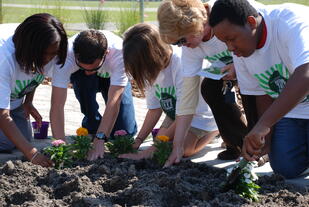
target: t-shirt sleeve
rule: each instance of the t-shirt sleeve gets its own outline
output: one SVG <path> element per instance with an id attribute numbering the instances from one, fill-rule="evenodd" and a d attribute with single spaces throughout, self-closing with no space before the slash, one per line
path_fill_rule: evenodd
<path id="1" fill-rule="evenodd" d="M 0 109 L 10 109 L 10 101 L 11 87 L 11 82 L 13 79 L 13 70 L 6 58 L 1 58 L 0 61 L 0 71 L 1 69 L 0 78 Z M 0 54 L 2 54 L 1 51 Z"/>
<path id="2" fill-rule="evenodd" d="M 56 87 L 63 88 L 67 88 L 70 81 L 70 77 L 72 73 L 74 73 L 77 69 L 76 63 L 75 62 L 75 58 L 73 52 L 74 51 L 69 51 L 64 65 L 62 68 L 61 65 L 55 64 L 54 67 L 52 78 L 52 85 Z"/>
<path id="3" fill-rule="evenodd" d="M 111 81 L 111 85 L 120 86 L 126 86 L 128 82 L 128 78 L 125 72 L 124 63 L 123 61 L 122 50 L 117 50 L 115 51 L 114 51 L 110 60 L 109 67 L 111 67 L 110 72 L 111 70 L 111 75 L 110 79 Z"/>
<path id="4" fill-rule="evenodd" d="M 296 16 L 294 13 L 290 12 L 284 16 L 282 16 L 287 18 L 280 18 L 280 21 L 278 29 L 278 34 L 280 43 L 279 44 L 279 52 L 282 57 L 284 61 L 287 54 L 289 61 L 287 62 L 291 62 L 291 67 L 288 67 L 292 74 L 296 68 L 306 63 L 309 63 L 309 28 L 308 15 L 309 11 L 308 7 L 302 6 L 297 6 Z"/>
<path id="5" fill-rule="evenodd" d="M 187 47 L 183 47 L 182 51 L 182 55 L 181 60 L 182 64 L 183 76 L 186 77 L 192 77 L 198 75 L 196 74 L 202 70 L 203 58 L 202 52 L 200 52 L 200 48 L 196 48 L 192 49 Z"/>
<path id="6" fill-rule="evenodd" d="M 150 109 L 154 109 L 161 108 L 159 100 L 155 97 L 155 87 L 153 86 L 151 87 L 147 87 L 145 93 L 146 91 L 146 100 L 147 108 Z"/>
<path id="7" fill-rule="evenodd" d="M 242 59 L 237 57 L 238 56 L 233 55 L 233 59 L 234 65 L 236 72 L 237 79 L 241 94 L 248 95 L 265 95 L 265 94 L 264 90 L 260 87 L 258 82 L 256 78 L 254 78 L 252 74 L 250 74 L 245 64 Z"/>

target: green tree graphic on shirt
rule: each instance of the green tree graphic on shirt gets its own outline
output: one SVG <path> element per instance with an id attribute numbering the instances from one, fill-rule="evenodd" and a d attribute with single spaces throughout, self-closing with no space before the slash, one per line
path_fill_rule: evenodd
<path id="1" fill-rule="evenodd" d="M 205 68 L 203 70 L 213 74 L 221 74 L 221 70 L 222 65 L 227 65 L 233 63 L 233 59 L 231 53 L 227 50 L 222 52 L 221 52 L 212 56 L 205 56 L 204 59 L 205 59 L 212 63 L 211 67 Z M 218 64 L 216 66 L 216 62 L 219 63 L 219 64 L 221 67 L 218 67 Z"/>
<path id="2" fill-rule="evenodd" d="M 271 67 L 263 73 L 258 74 L 254 74 L 258 81 L 260 86 L 264 89 L 265 93 L 269 95 L 274 98 L 277 98 L 284 88 L 288 79 L 289 79 L 290 75 L 287 67 L 282 64 L 275 64 L 275 65 Z M 302 101 L 308 101 L 309 99 L 309 95 Z"/>
<path id="3" fill-rule="evenodd" d="M 102 78 L 110 78 L 110 74 L 107 72 L 101 72 L 103 73 L 99 72 L 98 71 L 97 75 Z"/>
<path id="4" fill-rule="evenodd" d="M 221 61 L 222 62 L 226 65 L 234 62 L 233 61 L 233 60 L 231 52 L 230 53 L 227 49 L 226 51 L 221 52 L 212 56 L 205 56 L 204 59 L 206 59 L 210 62 L 213 63 L 217 61 Z"/>
<path id="5" fill-rule="evenodd" d="M 160 87 L 159 84 L 155 84 L 155 96 L 159 99 L 161 107 L 165 114 L 170 118 L 174 120 L 175 120 L 176 101 L 176 90 L 174 86 L 164 87 Z"/>
<path id="6" fill-rule="evenodd" d="M 32 91 L 44 80 L 44 75 L 40 74 L 36 74 L 32 79 L 26 80 L 16 80 L 16 85 L 14 89 L 12 90 L 11 95 L 11 100 L 22 98 L 23 96 Z"/>

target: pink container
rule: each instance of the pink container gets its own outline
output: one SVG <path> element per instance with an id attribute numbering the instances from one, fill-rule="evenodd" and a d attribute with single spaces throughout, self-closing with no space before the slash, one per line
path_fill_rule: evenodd
<path id="1" fill-rule="evenodd" d="M 32 125 L 34 134 L 34 138 L 37 139 L 46 139 L 48 138 L 47 134 L 48 135 L 49 122 L 45 121 L 42 121 L 42 125 L 40 129 L 39 127 L 38 129 L 37 122 L 32 122 Z"/>

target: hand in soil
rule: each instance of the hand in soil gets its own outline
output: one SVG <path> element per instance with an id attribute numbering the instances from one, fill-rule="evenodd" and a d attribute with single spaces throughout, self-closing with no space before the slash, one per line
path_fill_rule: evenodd
<path id="1" fill-rule="evenodd" d="M 173 147 L 173 150 L 171 154 L 166 162 L 164 166 L 164 168 L 168 167 L 174 164 L 175 162 L 175 164 L 179 163 L 182 157 L 183 157 L 184 151 L 182 147 Z"/>
<path id="2" fill-rule="evenodd" d="M 142 151 L 140 151 L 137 153 L 128 153 L 119 155 L 118 158 L 122 158 L 136 160 L 146 159 L 151 158 L 155 149 L 154 146 L 152 146 L 147 149 Z"/>
<path id="3" fill-rule="evenodd" d="M 87 156 L 87 160 L 91 161 L 95 160 L 99 158 L 103 158 L 104 156 L 104 142 L 103 140 L 99 140 L 95 138 L 93 144 L 93 148 L 89 151 Z"/>
<path id="4" fill-rule="evenodd" d="M 243 157 L 248 160 L 251 161 L 253 161 L 258 160 L 261 155 L 262 151 L 263 146 L 264 148 L 265 142 L 265 137 L 270 131 L 270 129 L 269 128 L 258 125 L 256 125 L 246 136 L 244 140 L 244 143 L 242 149 Z"/>
<path id="5" fill-rule="evenodd" d="M 43 167 L 49 167 L 53 166 L 53 162 L 45 156 L 43 154 L 39 153 L 38 152 L 38 156 L 37 154 L 36 156 L 32 161 L 33 164 L 39 165 Z"/>

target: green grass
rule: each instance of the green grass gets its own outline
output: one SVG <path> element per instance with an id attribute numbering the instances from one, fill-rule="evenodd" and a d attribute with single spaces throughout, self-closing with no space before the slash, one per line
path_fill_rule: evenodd
<path id="1" fill-rule="evenodd" d="M 98 3 L 98 1 L 82 1 L 75 0 L 77 1 L 67 0 L 62 0 L 62 5 L 65 6 L 82 6 L 93 7 L 97 7 Z M 126 8 L 130 8 L 132 4 L 132 2 L 128 1 L 110 1 L 106 0 L 104 4 L 104 7 L 113 7 L 117 8 L 121 7 Z M 43 1 L 41 0 L 1 0 L 4 2 L 2 3 L 19 4 L 33 4 L 37 5 L 41 3 Z M 161 2 L 144 2 L 145 9 L 146 8 L 157 8 L 160 3 Z M 54 0 L 50 0 L 48 4 L 51 5 L 55 4 L 56 1 Z"/>
<path id="2" fill-rule="evenodd" d="M 55 15 L 53 9 L 44 9 L 26 8 L 22 8 L 4 7 L 4 15 L 3 22 L 6 23 L 16 23 L 21 22 L 27 17 L 33 14 L 40 12 L 46 12 Z M 71 10 L 63 9 L 64 14 L 65 18 L 64 23 L 77 23 L 84 22 L 83 15 L 83 11 L 81 10 Z M 109 18 L 109 22 L 116 22 L 120 17 L 120 12 L 116 11 L 106 11 L 108 14 Z M 148 17 L 143 18 L 146 21 L 155 21 L 156 19 L 156 13 L 154 12 L 147 12 Z"/>
<path id="3" fill-rule="evenodd" d="M 21 22 L 27 17 L 35 13 L 41 12 L 45 12 L 50 13 L 58 17 L 64 23 L 77 23 L 84 22 L 82 10 L 71 10 L 62 8 L 60 7 L 67 6 L 78 6 L 97 7 L 99 2 L 100 1 L 85 1 L 59 0 L 2 0 L 2 3 L 18 4 L 22 4 L 45 5 L 58 5 L 58 8 L 53 9 L 35 8 L 2 7 L 3 17 L 3 23 L 16 23 Z M 103 7 L 128 8 L 132 7 L 132 1 L 107 1 L 103 5 Z M 258 0 L 265 4 L 277 4 L 285 2 L 292 2 L 307 5 L 309 5 L 309 0 L 294 0 L 290 1 L 286 0 Z M 119 21 L 120 17 L 120 11 L 106 11 L 109 17 L 107 22 L 115 22 Z M 144 17 L 144 21 L 156 21 L 156 12 L 144 12 L 148 16 Z M 157 8 L 160 2 L 145 2 L 145 8 Z"/>
<path id="4" fill-rule="evenodd" d="M 309 6 L 309 0 L 257 0 L 260 2 L 264 4 L 274 4 L 289 3 L 296 3 L 305 5 Z"/>

